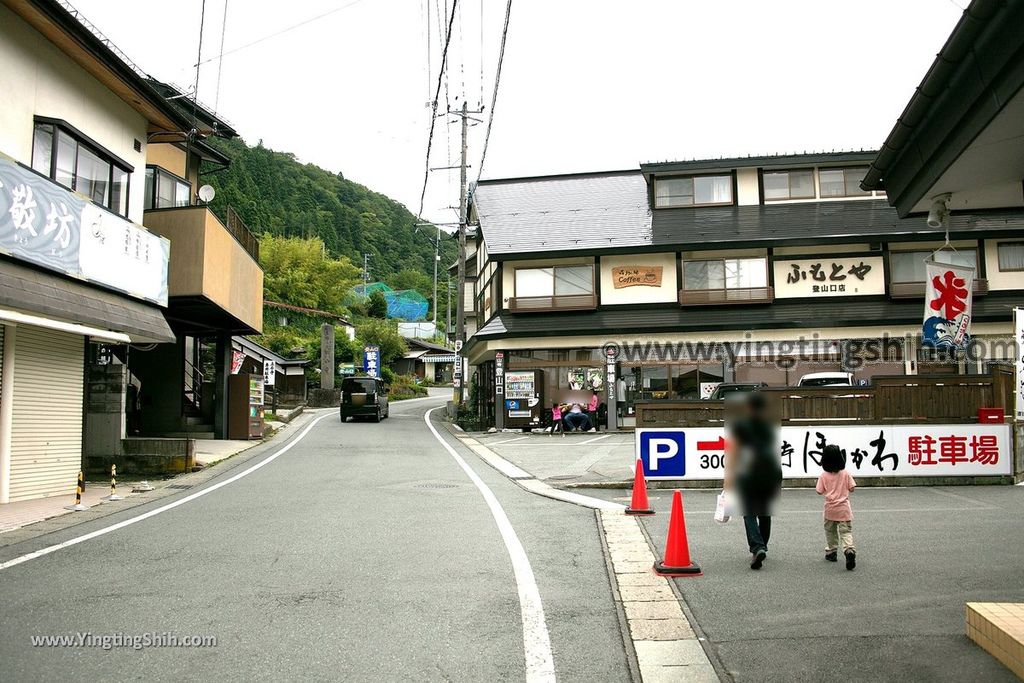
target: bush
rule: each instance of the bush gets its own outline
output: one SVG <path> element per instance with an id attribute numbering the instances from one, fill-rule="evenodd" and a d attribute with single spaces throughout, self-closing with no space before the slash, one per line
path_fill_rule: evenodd
<path id="1" fill-rule="evenodd" d="M 389 384 L 395 384 L 398 377 L 394 371 L 389 367 L 385 366 L 380 369 L 381 371 L 381 376 L 384 381 Z"/>
<path id="2" fill-rule="evenodd" d="M 389 394 L 390 400 L 405 400 L 422 396 L 426 396 L 428 392 L 426 388 L 416 383 L 416 378 L 410 375 L 400 375 L 394 376 L 394 380 L 390 382 L 391 388 Z"/>

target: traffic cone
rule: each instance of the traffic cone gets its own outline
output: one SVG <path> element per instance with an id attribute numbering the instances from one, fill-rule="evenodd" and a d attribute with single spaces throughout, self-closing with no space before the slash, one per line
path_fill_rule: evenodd
<path id="1" fill-rule="evenodd" d="M 75 503 L 72 505 L 64 506 L 66 509 L 74 511 L 84 511 L 89 508 L 82 503 L 82 494 L 84 490 L 84 474 L 81 470 L 78 474 Z"/>
<path id="2" fill-rule="evenodd" d="M 650 508 L 648 499 L 646 482 L 643 464 L 642 460 L 638 458 L 636 461 L 634 482 L 632 492 L 632 499 L 629 507 L 625 510 L 625 514 L 639 516 L 654 515 L 655 511 Z"/>
<path id="3" fill-rule="evenodd" d="M 702 572 L 699 566 L 692 562 L 689 552 L 681 492 L 674 491 L 664 560 L 655 562 L 653 569 L 655 573 L 664 576 L 678 577 L 701 576 Z"/>

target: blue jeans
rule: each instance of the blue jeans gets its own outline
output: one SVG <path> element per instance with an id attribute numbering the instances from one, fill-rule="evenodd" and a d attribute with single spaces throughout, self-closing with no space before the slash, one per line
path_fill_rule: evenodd
<path id="1" fill-rule="evenodd" d="M 571 430 L 579 428 L 583 428 L 587 425 L 589 421 L 586 415 L 582 413 L 576 413 L 570 412 L 564 417 L 564 421 L 567 427 Z"/>
<path id="2" fill-rule="evenodd" d="M 767 516 L 745 515 L 743 518 L 748 545 L 751 553 L 753 554 L 761 550 L 767 551 L 767 545 L 770 537 L 771 529 L 771 517 Z"/>

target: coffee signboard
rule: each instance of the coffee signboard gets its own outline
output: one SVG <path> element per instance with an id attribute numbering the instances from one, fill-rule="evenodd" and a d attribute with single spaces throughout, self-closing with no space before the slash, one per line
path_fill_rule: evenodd
<path id="1" fill-rule="evenodd" d="M 613 285 L 615 289 L 638 286 L 660 287 L 662 282 L 663 266 L 623 266 L 611 268 Z"/>

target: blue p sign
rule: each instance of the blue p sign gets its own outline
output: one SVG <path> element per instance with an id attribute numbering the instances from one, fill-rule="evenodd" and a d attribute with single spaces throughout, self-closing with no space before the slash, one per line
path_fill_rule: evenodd
<path id="1" fill-rule="evenodd" d="M 646 476 L 652 478 L 682 478 L 686 474 L 685 451 L 685 430 L 671 429 L 638 429 L 636 435 L 637 457 L 642 460 Z"/>

